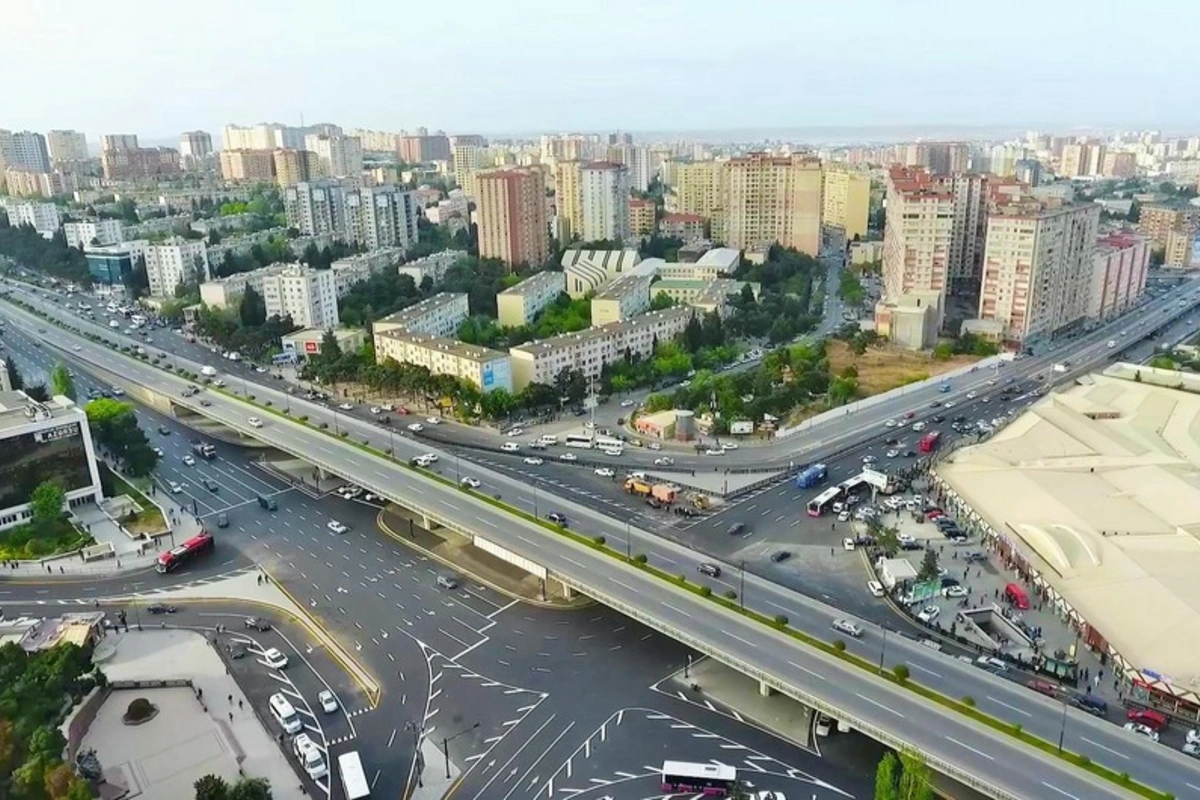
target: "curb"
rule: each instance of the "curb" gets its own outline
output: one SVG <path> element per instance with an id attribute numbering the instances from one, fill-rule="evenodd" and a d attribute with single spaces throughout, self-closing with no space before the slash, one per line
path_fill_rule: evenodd
<path id="1" fill-rule="evenodd" d="M 384 522 L 385 508 L 378 513 L 376 520 L 378 528 L 390 538 L 421 554 L 463 574 L 509 598 L 541 608 L 569 611 L 582 609 L 595 603 L 591 598 L 580 604 L 566 605 L 527 597 L 500 586 L 474 572 L 463 569 L 456 563 L 417 544 L 411 540 L 396 533 Z"/>

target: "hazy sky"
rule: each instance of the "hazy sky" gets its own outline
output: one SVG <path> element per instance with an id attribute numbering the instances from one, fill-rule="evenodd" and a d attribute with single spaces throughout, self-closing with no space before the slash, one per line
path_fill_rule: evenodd
<path id="1" fill-rule="evenodd" d="M 136 132 L 151 140 L 198 127 L 217 134 L 226 122 L 322 122 L 387 130 L 418 127 L 485 133 L 616 129 L 640 131 L 945 124 L 1024 126 L 1200 127 L 1200 69 L 1196 66 L 1200 0 L 1161 0 L 1154 8 L 1113 0 L 607 0 L 596 2 L 561 0 L 209 0 L 185 3 L 178 0 L 5 0 L 0 15 L 0 128 L 25 129 L 75 128 L 93 140 L 103 132 Z"/>

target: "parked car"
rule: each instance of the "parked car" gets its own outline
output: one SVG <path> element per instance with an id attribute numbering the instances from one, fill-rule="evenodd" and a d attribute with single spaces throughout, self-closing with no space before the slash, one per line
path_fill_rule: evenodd
<path id="1" fill-rule="evenodd" d="M 332 691 L 328 690 L 323 690 L 318 695 L 318 701 L 322 709 L 326 713 L 333 713 L 337 711 L 339 707 L 337 700 Z"/>
<path id="2" fill-rule="evenodd" d="M 933 624 L 940 615 L 940 608 L 933 604 L 924 606 L 917 615 L 918 620 L 926 624 Z"/>
<path id="3" fill-rule="evenodd" d="M 780 563 L 791 557 L 791 552 L 787 550 L 777 550 L 770 556 L 770 560 L 775 563 Z"/>
<path id="4" fill-rule="evenodd" d="M 1134 722 L 1129 722 L 1124 725 L 1125 730 L 1146 738 L 1153 742 L 1159 742 L 1159 733 L 1146 725 Z"/>
<path id="5" fill-rule="evenodd" d="M 270 648 L 263 653 L 263 659 L 267 666 L 273 669 L 283 669 L 287 667 L 289 662 L 288 658 L 278 648 Z"/>

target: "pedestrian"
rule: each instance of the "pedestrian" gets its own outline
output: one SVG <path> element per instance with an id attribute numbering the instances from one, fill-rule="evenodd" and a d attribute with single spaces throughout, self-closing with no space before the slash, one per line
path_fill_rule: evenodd
<path id="1" fill-rule="evenodd" d="M 831 547 L 830 551 L 831 557 L 831 558 L 835 556 L 835 548 Z"/>
<path id="2" fill-rule="evenodd" d="M 233 701 L 232 695 L 233 694 L 229 694 L 227 697 L 229 703 L 230 703 L 231 706 Z"/>
<path id="3" fill-rule="evenodd" d="M 198 687 L 197 690 L 197 698 L 201 700 L 203 699 L 203 689 Z"/>
<path id="4" fill-rule="evenodd" d="M 238 704 L 239 710 L 243 710 L 243 700 L 239 699 Z"/>
<path id="5" fill-rule="evenodd" d="M 229 720 L 231 724 L 233 721 L 233 714 L 231 710 L 228 714 Z"/>
<path id="6" fill-rule="evenodd" d="M 1098 672 L 1098 678 L 1103 679 L 1104 674 L 1104 670 L 1100 669 Z"/>
<path id="7" fill-rule="evenodd" d="M 65 572 L 63 566 L 60 565 L 59 568 L 60 574 L 65 574 Z"/>

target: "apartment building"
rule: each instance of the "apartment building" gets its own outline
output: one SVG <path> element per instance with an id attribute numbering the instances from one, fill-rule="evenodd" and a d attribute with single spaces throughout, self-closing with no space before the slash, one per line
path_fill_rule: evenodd
<path id="1" fill-rule="evenodd" d="M 381 273 L 392 268 L 403 258 L 406 251 L 404 248 L 390 247 L 369 251 L 362 254 L 347 257 L 333 262 L 330 271 L 334 274 L 336 295 L 339 299 L 345 296 L 356 285 L 368 279 L 373 275 Z"/>
<path id="2" fill-rule="evenodd" d="M 7 186 L 8 194 L 19 197 L 50 197 L 73 194 L 79 187 L 79 180 L 73 173 L 57 171 L 43 173 L 9 167 L 3 171 L 3 181 Z"/>
<path id="3" fill-rule="evenodd" d="M 630 198 L 628 203 L 629 215 L 629 228 L 632 236 L 637 240 L 644 240 L 652 236 L 656 230 L 656 207 L 653 200 L 636 198 Z"/>
<path id="4" fill-rule="evenodd" d="M 1135 152 L 1123 152 L 1109 151 L 1104 156 L 1101 172 L 1103 176 L 1122 179 L 1133 178 L 1136 174 L 1137 166 Z"/>
<path id="5" fill-rule="evenodd" d="M 866 237 L 870 206 L 871 184 L 869 175 L 863 172 L 850 170 L 841 164 L 825 164 L 823 175 L 822 198 L 822 224 L 842 231 L 848 242 L 856 236 Z"/>
<path id="6" fill-rule="evenodd" d="M 1148 237 L 1153 247 L 1164 250 L 1164 267 L 1182 269 L 1190 267 L 1194 252 L 1194 240 L 1200 229 L 1200 207 L 1185 203 L 1161 203 L 1142 206 L 1138 226 L 1139 232 Z"/>
<path id="7" fill-rule="evenodd" d="M 288 126 L 277 123 L 261 123 L 251 126 L 226 125 L 223 130 L 222 140 L 223 144 L 222 149 L 271 150 L 277 148 L 300 149 L 304 148 L 304 141 L 309 129 Z"/>
<path id="8" fill-rule="evenodd" d="M 272 163 L 275 182 L 280 188 L 284 188 L 319 178 L 323 174 L 317 153 L 307 150 L 302 150 L 278 148 L 271 152 Z"/>
<path id="9" fill-rule="evenodd" d="M 968 171 L 970 158 L 970 146 L 964 142 L 915 142 L 899 146 L 896 160 L 907 167 L 923 168 L 934 175 L 944 175 Z M 871 159 L 885 162 L 891 159 Z"/>
<path id="10" fill-rule="evenodd" d="M 443 338 L 453 338 L 461 324 L 469 315 L 468 294 L 441 292 L 414 305 L 383 318 L 373 323 L 373 331 L 375 335 L 389 331 L 398 331 L 412 334 Z"/>
<path id="11" fill-rule="evenodd" d="M 593 250 L 571 249 L 565 251 L 560 262 L 564 272 L 567 292 L 572 298 L 580 298 L 598 289 L 620 275 L 636 267 L 642 259 L 636 249 L 612 250 Z"/>
<path id="12" fill-rule="evenodd" d="M 714 311 L 723 316 L 729 311 L 729 297 L 741 295 L 745 286 L 750 286 L 756 300 L 761 293 L 761 284 L 726 278 L 698 279 L 671 279 L 665 278 L 652 284 L 651 293 L 656 298 L 661 292 L 678 304 L 691 306 L 705 314 Z"/>
<path id="13" fill-rule="evenodd" d="M 993 321 L 1000 327 L 1002 340 L 1012 344 L 1022 344 L 1049 334 L 1087 315 L 1092 294 L 1092 276 L 1101 208 L 1094 204 L 1059 204 L 1025 197 L 1008 199 L 994 208 L 988 221 L 978 318 L 983 321 Z"/>
<path id="14" fill-rule="evenodd" d="M 298 264 L 289 264 L 263 276 L 261 293 L 263 297 L 267 316 L 290 317 L 293 323 L 303 328 L 333 329 L 339 325 L 335 276 L 332 270 L 313 270 Z"/>
<path id="15" fill-rule="evenodd" d="M 85 246 L 84 253 L 90 278 L 95 285 L 117 286 L 122 285 L 126 276 L 132 272 L 135 260 L 134 249 L 126 243 L 98 246 Z"/>
<path id="16" fill-rule="evenodd" d="M 58 208 L 55 204 L 39 202 L 15 202 L 8 200 L 4 205 L 11 226 L 18 227 L 24 225 L 32 226 L 43 238 L 51 239 L 61 226 L 61 219 Z"/>
<path id="17" fill-rule="evenodd" d="M 352 129 L 347 134 L 359 139 L 363 150 L 369 152 L 396 154 L 399 150 L 401 134 L 389 132 L 360 129 Z"/>
<path id="18" fill-rule="evenodd" d="M 270 182 L 275 180 L 275 162 L 273 150 L 237 150 L 225 149 L 219 153 L 219 163 L 221 176 L 225 181 L 244 182 Z"/>
<path id="19" fill-rule="evenodd" d="M 283 196 L 287 224 L 306 235 L 327 235 L 334 238 L 343 238 L 345 230 L 345 209 L 342 186 L 337 181 L 316 181 L 312 182 L 302 182 L 284 189 Z"/>
<path id="20" fill-rule="evenodd" d="M 429 205 L 427 200 L 423 196 L 422 190 L 418 189 L 417 193 L 419 202 L 425 206 L 424 213 L 428 221 L 436 225 L 449 224 L 453 218 L 457 217 L 465 223 L 470 218 L 470 198 L 460 189 L 451 189 L 445 198 L 438 197 L 435 205 Z"/>
<path id="21" fill-rule="evenodd" d="M 659 222 L 658 226 L 660 235 L 666 238 L 673 238 L 688 242 L 705 238 L 706 218 L 699 214 L 678 212 L 665 214 Z"/>
<path id="22" fill-rule="evenodd" d="M 445 338 L 405 332 L 401 330 L 376 331 L 373 337 L 377 363 L 383 363 L 390 359 L 427 368 L 433 374 L 450 375 L 470 383 L 484 393 L 500 389 L 513 392 L 509 354 L 502 352 Z"/>
<path id="23" fill-rule="evenodd" d="M 497 295 L 498 317 L 499 324 L 504 327 L 519 327 L 531 323 L 542 310 L 556 301 L 566 288 L 566 273 L 554 271 L 543 271 L 535 274 L 504 290 Z"/>
<path id="24" fill-rule="evenodd" d="M 427 277 L 433 285 L 439 283 L 444 277 L 449 268 L 466 256 L 466 252 L 459 250 L 446 250 L 409 262 L 401 264 L 397 268 L 399 275 L 409 275 L 417 287 L 421 287 Z"/>
<path id="25" fill-rule="evenodd" d="M 475 182 L 475 175 L 483 165 L 482 148 L 474 143 L 453 143 L 451 150 L 451 162 L 450 166 L 455 183 L 469 195 L 473 197 L 477 196 L 477 188 Z"/>
<path id="26" fill-rule="evenodd" d="M 235 308 L 240 306 L 241 299 L 247 287 L 252 287 L 261 294 L 264 278 L 269 274 L 273 274 L 281 267 L 277 265 L 271 265 L 250 271 L 229 275 L 200 283 L 200 299 L 203 304 L 213 309 Z"/>
<path id="27" fill-rule="evenodd" d="M 1058 176 L 1068 178 L 1081 178 L 1101 175 L 1106 152 L 1105 144 L 1096 142 L 1079 141 L 1067 144 L 1063 147 Z"/>
<path id="28" fill-rule="evenodd" d="M 1146 237 L 1127 231 L 1109 233 L 1098 241 L 1093 257 L 1093 271 L 1087 316 L 1103 320 L 1125 312 L 1139 301 L 1144 291 L 1151 249 L 1150 242 Z"/>
<path id="29" fill-rule="evenodd" d="M 623 360 L 628 352 L 631 356 L 644 358 L 651 355 L 655 345 L 669 341 L 680 335 L 695 312 L 691 307 L 675 307 L 648 313 L 628 320 L 590 328 L 586 330 L 521 345 L 510 349 L 513 390 L 519 392 L 531 383 L 551 385 L 563 370 L 579 370 L 588 378 L 599 378 L 603 365 Z"/>
<path id="30" fill-rule="evenodd" d="M 728 176 L 728 191 L 724 209 L 725 243 L 732 247 L 744 248 L 761 243 L 775 242 L 813 256 L 819 254 L 821 239 L 822 196 L 823 173 L 820 160 L 804 155 L 777 156 L 766 153 L 753 153 L 724 163 Z"/>
<path id="31" fill-rule="evenodd" d="M 42 134 L 30 131 L 14 131 L 0 130 L 0 168 L 8 167 L 38 173 L 46 173 L 51 171 L 51 162 L 46 140 Z"/>
<path id="32" fill-rule="evenodd" d="M 50 162 L 52 166 L 59 167 L 63 165 L 89 160 L 85 134 L 72 130 L 51 130 L 46 135 L 46 143 Z"/>
<path id="33" fill-rule="evenodd" d="M 635 271 L 620 276 L 600 289 L 591 300 L 591 320 L 593 325 L 602 325 L 625 320 L 649 310 L 650 304 L 650 288 L 654 273 Z"/>
<path id="34" fill-rule="evenodd" d="M 129 181 L 178 176 L 181 172 L 179 151 L 172 148 L 159 147 L 107 150 L 102 152 L 101 163 L 105 180 L 114 181 Z"/>
<path id="35" fill-rule="evenodd" d="M 345 231 L 344 240 L 371 250 L 386 248 L 402 248 L 407 250 L 418 242 L 418 218 L 421 212 L 413 192 L 400 189 L 394 186 L 374 186 L 343 191 Z"/>
<path id="36" fill-rule="evenodd" d="M 203 168 L 211 159 L 214 152 L 211 134 L 204 131 L 197 130 L 184 132 L 180 135 L 179 150 L 182 166 L 187 170 L 197 170 Z"/>
<path id="37" fill-rule="evenodd" d="M 311 134 L 306 136 L 304 149 L 316 154 L 322 177 L 356 177 L 361 174 L 363 165 L 363 151 L 361 141 L 356 137 L 341 135 Z"/>
<path id="38" fill-rule="evenodd" d="M 144 251 L 150 294 L 155 297 L 173 297 L 176 287 L 186 284 L 200 283 L 209 279 L 209 264 L 206 245 L 203 240 L 187 240 L 180 237 L 172 237 L 162 242 L 148 244 Z"/>
<path id="39" fill-rule="evenodd" d="M 668 210 L 678 213 L 697 215 L 707 220 L 711 228 L 711 237 L 723 241 L 725 236 L 724 205 L 727 201 L 729 173 L 725 170 L 723 161 L 671 161 L 665 167 L 674 178 L 672 193 L 668 199 Z"/>
<path id="40" fill-rule="evenodd" d="M 628 169 L 623 165 L 610 162 L 590 162 L 582 166 L 580 178 L 582 219 L 581 238 L 585 241 L 603 240 L 624 242 L 632 242 L 629 220 L 630 187 Z"/>
<path id="41" fill-rule="evenodd" d="M 583 224 L 582 197 L 582 172 L 583 162 L 579 160 L 559 160 L 555 166 L 554 178 L 555 184 L 556 236 L 560 242 L 568 243 L 581 237 Z"/>
<path id="42" fill-rule="evenodd" d="M 542 265 L 549 253 L 549 232 L 546 210 L 544 173 L 539 169 L 506 169 L 481 172 L 476 177 L 479 256 L 485 258 L 496 258 L 511 266 L 522 264 L 536 267 Z"/>
<path id="43" fill-rule="evenodd" d="M 92 244 L 101 245 L 117 244 L 123 240 L 123 227 L 120 220 L 106 219 L 96 219 L 87 221 L 63 223 L 63 229 L 67 245 L 81 249 Z"/>
<path id="44" fill-rule="evenodd" d="M 449 138 L 443 134 L 432 135 L 402 136 L 398 145 L 400 158 L 405 162 L 411 164 L 418 164 L 436 161 L 451 161 L 451 152 Z"/>
<path id="45" fill-rule="evenodd" d="M 139 148 L 139 142 L 136 134 L 106 134 L 101 136 L 101 148 L 102 152 L 133 150 Z"/>

